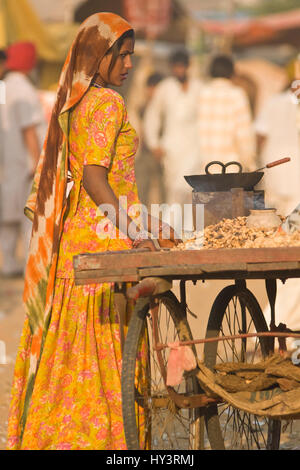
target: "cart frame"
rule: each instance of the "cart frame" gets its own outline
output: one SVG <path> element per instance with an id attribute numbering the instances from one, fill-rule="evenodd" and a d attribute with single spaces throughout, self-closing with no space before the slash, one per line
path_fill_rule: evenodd
<path id="1" fill-rule="evenodd" d="M 276 326 L 275 316 L 276 290 L 276 282 L 280 279 L 283 283 L 289 278 L 300 278 L 300 247 L 280 248 L 230 249 L 180 251 L 174 250 L 162 250 L 158 252 L 150 252 L 146 250 L 136 250 L 79 255 L 74 258 L 75 278 L 75 283 L 79 285 L 108 282 L 115 283 L 115 292 L 135 300 L 141 297 L 147 297 L 151 298 L 170 290 L 173 280 L 180 280 L 180 306 L 187 313 L 186 292 L 186 281 L 195 282 L 209 280 L 234 280 L 236 286 L 242 289 L 246 287 L 246 280 L 255 279 L 265 280 L 266 290 L 271 310 L 270 331 L 252 334 L 237 335 L 236 338 L 255 336 L 267 336 L 272 343 L 273 351 L 275 336 L 279 339 L 280 349 L 285 349 L 285 337 L 300 337 L 300 332 L 291 331 L 284 325 Z M 203 408 L 220 400 L 206 396 L 204 392 L 187 397 L 175 392 L 171 387 L 167 387 L 169 395 L 178 408 Z M 166 371 L 159 352 L 168 345 L 160 344 L 156 331 L 157 327 L 157 319 L 154 312 L 153 317 L 154 332 L 153 339 L 153 349 L 156 351 L 164 380 L 166 379 Z M 217 337 L 184 342 L 180 344 L 192 344 L 223 340 Z M 128 283 L 132 283 L 136 286 L 128 290 Z"/>

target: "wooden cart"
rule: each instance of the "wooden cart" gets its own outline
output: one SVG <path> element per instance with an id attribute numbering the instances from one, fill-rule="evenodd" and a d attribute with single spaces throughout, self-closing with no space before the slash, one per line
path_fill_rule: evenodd
<path id="1" fill-rule="evenodd" d="M 261 249 L 232 249 L 177 251 L 162 250 L 157 252 L 138 250 L 79 255 L 74 260 L 76 284 L 115 282 L 115 293 L 119 306 L 123 295 L 135 300 L 135 308 L 129 324 L 123 351 L 122 386 L 123 417 L 128 450 L 144 448 L 159 449 L 203 449 L 205 425 L 211 449 L 238 448 L 261 448 L 274 449 L 279 448 L 281 420 L 264 419 L 231 407 L 217 399 L 208 396 L 201 390 L 195 370 L 184 375 L 184 379 L 178 387 L 171 387 L 166 385 L 169 344 L 178 341 L 182 344 L 190 344 L 196 356 L 196 343 L 204 343 L 204 362 L 210 369 L 219 361 L 248 362 L 257 361 L 274 350 L 274 337 L 297 336 L 298 332 L 276 327 L 275 318 L 276 281 L 300 277 L 300 248 L 265 248 Z M 205 339 L 196 339 L 192 333 L 188 321 L 189 310 L 186 301 L 186 281 L 233 279 L 233 284 L 224 288 L 215 299 L 209 316 Z M 258 302 L 246 286 L 247 279 L 264 279 L 271 310 L 271 322 L 268 326 Z M 180 299 L 176 298 L 171 289 L 173 280 L 180 280 Z M 148 442 L 141 441 L 146 429 Z M 201 300 L 197 314 L 201 319 Z M 128 289 L 128 282 L 133 286 Z"/>

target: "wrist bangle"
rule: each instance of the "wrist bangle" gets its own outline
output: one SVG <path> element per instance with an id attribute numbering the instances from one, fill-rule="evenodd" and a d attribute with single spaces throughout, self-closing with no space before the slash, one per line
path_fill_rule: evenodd
<path id="1" fill-rule="evenodd" d="M 138 232 L 134 240 L 133 241 L 133 247 L 136 247 L 139 243 L 140 242 L 149 238 L 148 232 L 144 230 L 142 230 Z"/>
<path id="2" fill-rule="evenodd" d="M 161 220 L 156 218 L 152 217 L 151 226 L 151 233 L 155 238 L 159 238 L 159 236 L 163 229 L 166 224 Z"/>

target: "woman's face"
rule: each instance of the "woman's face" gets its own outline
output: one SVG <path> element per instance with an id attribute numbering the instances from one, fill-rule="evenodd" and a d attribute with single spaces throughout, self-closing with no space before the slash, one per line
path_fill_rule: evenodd
<path id="1" fill-rule="evenodd" d="M 132 65 L 131 56 L 134 52 L 134 40 L 130 38 L 126 38 L 123 43 L 120 50 L 119 54 L 113 67 L 109 75 L 109 68 L 112 58 L 112 54 L 107 54 L 102 60 L 100 64 L 98 75 L 101 80 L 107 85 L 108 84 L 115 86 L 121 86 L 126 79 L 128 75 L 129 70 L 133 67 Z"/>

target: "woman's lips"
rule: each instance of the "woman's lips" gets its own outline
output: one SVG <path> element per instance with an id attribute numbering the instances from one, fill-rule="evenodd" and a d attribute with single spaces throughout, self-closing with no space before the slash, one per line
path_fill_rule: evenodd
<path id="1" fill-rule="evenodd" d="M 122 81 L 123 80 L 124 80 L 128 77 L 128 73 L 124 73 L 126 74 L 121 74 Z"/>

